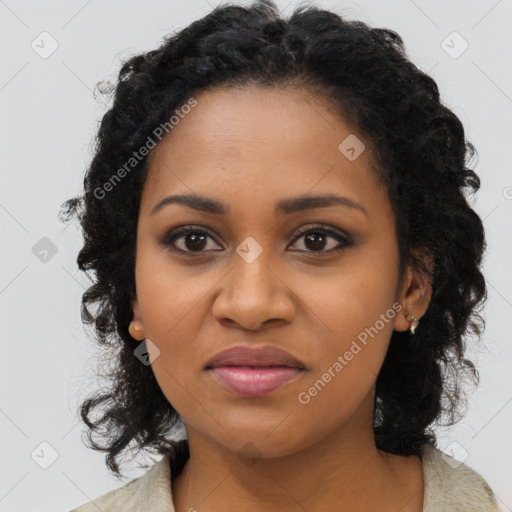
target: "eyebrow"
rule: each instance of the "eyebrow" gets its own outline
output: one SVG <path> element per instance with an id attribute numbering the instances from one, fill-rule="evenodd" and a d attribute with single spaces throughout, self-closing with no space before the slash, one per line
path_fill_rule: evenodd
<path id="1" fill-rule="evenodd" d="M 322 195 L 304 195 L 280 200 L 276 205 L 275 210 L 276 214 L 289 214 L 301 211 L 338 205 L 362 212 L 369 219 L 368 213 L 362 205 L 347 197 L 331 194 L 324 194 Z M 155 205 L 149 215 L 153 215 L 168 205 L 175 204 L 180 204 L 192 209 L 210 214 L 221 215 L 229 215 L 231 210 L 229 206 L 214 199 L 208 197 L 194 194 L 168 196 Z"/>

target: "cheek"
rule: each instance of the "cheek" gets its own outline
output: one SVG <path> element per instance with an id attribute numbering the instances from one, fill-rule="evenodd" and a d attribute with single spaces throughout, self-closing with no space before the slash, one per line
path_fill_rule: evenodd
<path id="1" fill-rule="evenodd" d="M 194 268 L 172 263 L 171 258 L 163 249 L 141 250 L 138 256 L 136 270 L 137 294 L 141 306 L 143 319 L 146 330 L 147 337 L 159 340 L 160 344 L 174 343 L 182 339 L 182 334 L 189 338 L 194 329 L 200 328 L 196 318 L 204 307 L 208 292 L 215 283 L 215 276 L 200 266 Z"/>
<path id="2" fill-rule="evenodd" d="M 352 340 L 359 338 L 364 341 L 365 335 L 370 329 L 375 338 L 387 340 L 391 336 L 394 311 L 392 307 L 394 300 L 394 289 L 397 277 L 394 271 L 387 268 L 382 260 L 382 265 L 374 263 L 369 255 L 360 254 L 336 269 L 332 267 L 328 275 L 297 275 L 290 287 L 300 299 L 299 304 L 302 309 L 298 316 L 299 322 L 304 322 L 304 328 L 318 340 L 315 345 L 325 346 L 329 352 L 333 350 L 344 351 L 349 349 Z"/>
<path id="3" fill-rule="evenodd" d="M 189 266 L 185 272 L 179 265 L 171 264 L 168 255 L 148 252 L 145 254 L 141 253 L 137 261 L 136 274 L 138 299 L 141 306 L 146 338 L 152 341 L 147 346 L 153 371 L 160 387 L 167 399 L 182 416 L 189 417 L 195 409 L 202 410 L 200 403 L 201 394 L 198 390 L 197 375 L 201 374 L 203 364 L 211 354 L 211 347 L 198 344 L 206 338 L 200 335 L 212 304 L 208 303 L 209 293 L 220 277 L 199 267 L 194 270 Z"/>
<path id="4" fill-rule="evenodd" d="M 360 421 L 361 428 L 366 428 L 373 415 L 373 400 L 371 396 L 376 379 L 385 358 L 393 328 L 393 319 L 396 313 L 392 307 L 392 303 L 381 298 L 377 300 L 369 294 L 366 301 L 362 300 L 360 291 L 356 302 L 348 296 L 338 297 L 336 301 L 326 298 L 322 303 L 318 303 L 317 314 L 328 327 L 317 321 L 318 330 L 317 335 L 312 341 L 317 348 L 317 358 L 314 366 L 304 380 L 294 397 L 300 408 L 294 407 L 294 417 L 299 419 L 303 431 L 310 432 L 309 443 L 314 438 L 320 440 L 341 425 Z"/>
<path id="5" fill-rule="evenodd" d="M 148 292 L 144 302 L 144 293 L 141 300 L 145 307 L 144 314 L 144 321 L 146 337 L 152 340 L 157 347 L 158 359 L 155 359 L 154 368 L 160 370 L 166 370 L 181 380 L 199 370 L 208 352 L 208 347 L 199 346 L 200 334 L 203 323 L 204 316 L 208 314 L 208 307 L 206 299 L 206 289 L 203 293 L 201 288 L 188 286 L 183 282 L 178 285 L 175 281 L 166 286 L 165 280 L 159 280 L 152 286 L 147 288 Z"/>
<path id="6" fill-rule="evenodd" d="M 335 408 L 331 412 L 338 422 L 352 413 L 372 387 L 383 363 L 392 333 L 396 311 L 393 307 L 395 276 L 392 267 L 375 264 L 370 258 L 360 257 L 339 271 L 333 272 L 329 279 L 320 280 L 315 277 L 300 280 L 300 284 L 293 290 L 304 299 L 304 325 L 316 353 L 314 366 L 301 391 L 303 399 L 298 398 L 305 408 L 320 414 L 329 414 L 328 409 Z"/>

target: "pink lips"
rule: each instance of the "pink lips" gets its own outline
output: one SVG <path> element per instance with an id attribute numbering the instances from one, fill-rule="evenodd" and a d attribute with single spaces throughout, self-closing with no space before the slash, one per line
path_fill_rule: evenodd
<path id="1" fill-rule="evenodd" d="M 238 366 L 225 366 L 211 369 L 212 375 L 222 384 L 239 394 L 246 396 L 260 396 L 268 393 L 279 387 L 294 378 L 304 370 L 296 367 L 260 367 Z"/>
<path id="2" fill-rule="evenodd" d="M 239 345 L 220 352 L 209 361 L 206 367 L 217 381 L 229 389 L 243 396 L 261 396 L 274 390 L 297 377 L 306 368 L 299 360 L 291 355 L 273 346 L 253 347 Z"/>

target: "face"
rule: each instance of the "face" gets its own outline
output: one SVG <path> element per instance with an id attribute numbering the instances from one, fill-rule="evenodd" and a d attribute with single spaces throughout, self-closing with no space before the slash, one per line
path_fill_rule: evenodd
<path id="1" fill-rule="evenodd" d="M 398 290 L 399 264 L 395 221 L 385 188 L 380 186 L 371 167 L 369 144 L 361 152 L 364 137 L 315 97 L 299 90 L 246 87 L 227 90 L 212 89 L 195 96 L 197 104 L 150 153 L 148 177 L 142 194 L 137 237 L 136 271 L 137 299 L 133 301 L 134 321 L 143 330 L 156 378 L 165 396 L 186 422 L 188 430 L 237 453 L 250 442 L 264 458 L 291 454 L 340 431 L 354 436 L 372 426 L 374 384 L 386 353 L 392 331 L 410 328 L 401 308 L 406 305 L 414 312 L 415 295 L 406 296 L 412 282 L 410 271 Z M 271 391 L 255 396 L 246 396 L 223 385 L 205 365 L 219 351 L 238 345 L 278 347 L 300 361 L 305 369 L 294 372 L 292 378 Z M 194 194 L 220 204 L 215 212 L 172 201 L 153 211 L 168 196 Z M 336 202 L 292 202 L 299 196 L 319 197 L 328 194 L 344 198 Z M 179 228 L 190 228 L 191 233 L 175 232 Z"/>

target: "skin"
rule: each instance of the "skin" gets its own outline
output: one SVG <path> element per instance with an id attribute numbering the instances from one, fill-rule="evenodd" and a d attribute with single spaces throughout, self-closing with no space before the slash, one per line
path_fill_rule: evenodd
<path id="1" fill-rule="evenodd" d="M 139 341 L 147 337 L 153 370 L 164 395 L 185 420 L 191 455 L 183 471 L 173 483 L 172 492 L 176 512 L 241 510 L 250 511 L 422 511 L 423 479 L 421 458 L 397 456 L 377 450 L 373 437 L 373 408 L 376 378 L 385 356 L 393 330 L 402 331 L 410 328 L 410 316 L 405 319 L 405 309 L 420 319 L 427 309 L 431 293 L 428 281 L 408 266 L 401 286 L 394 215 L 385 189 L 375 180 L 369 142 L 358 158 L 351 162 L 337 147 L 351 133 L 364 142 L 364 136 L 320 99 L 301 89 L 244 87 L 233 89 L 210 89 L 195 96 L 199 104 L 150 152 L 148 178 L 143 189 L 137 236 L 136 280 L 137 298 L 133 303 L 132 335 Z M 209 357 L 237 343 L 272 344 L 298 357 L 307 368 L 293 381 L 262 397 L 240 397 L 218 384 L 204 368 Z M 393 316 L 318 394 L 305 405 L 298 400 L 299 393 L 307 391 L 350 346 L 359 334 L 374 323 L 397 303 L 402 309 Z M 339 205 L 276 215 L 273 210 L 277 201 L 297 195 L 328 193 L 346 196 L 363 206 L 367 213 Z M 224 202 L 231 210 L 229 216 L 201 212 L 173 203 L 151 216 L 151 209 L 168 195 L 196 193 Z M 167 233 L 181 225 L 208 228 L 212 234 L 198 252 L 187 234 L 174 242 L 175 251 L 159 242 Z M 298 233 L 299 227 L 319 228 L 319 222 L 351 238 L 354 244 L 332 252 L 340 243 L 329 235 L 317 246 Z M 249 264 L 235 250 L 250 235 L 262 247 L 262 253 Z"/>

